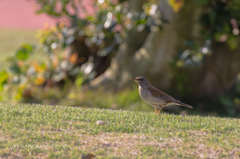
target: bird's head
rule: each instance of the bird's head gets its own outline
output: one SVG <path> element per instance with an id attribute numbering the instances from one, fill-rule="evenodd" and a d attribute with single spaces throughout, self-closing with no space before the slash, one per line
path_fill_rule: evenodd
<path id="1" fill-rule="evenodd" d="M 136 82 L 139 86 L 144 87 L 148 87 L 150 84 L 148 80 L 144 77 L 142 76 L 137 77 L 130 80 L 132 80 Z"/>

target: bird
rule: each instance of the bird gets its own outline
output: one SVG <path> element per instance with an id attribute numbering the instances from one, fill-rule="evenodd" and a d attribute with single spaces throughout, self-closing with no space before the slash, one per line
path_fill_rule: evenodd
<path id="1" fill-rule="evenodd" d="M 153 114 L 159 114 L 163 107 L 171 105 L 178 105 L 193 109 L 193 106 L 183 103 L 180 101 L 163 92 L 151 85 L 151 84 L 144 76 L 141 76 L 131 79 L 137 83 L 139 87 L 139 94 L 143 101 L 152 106 L 155 108 L 155 113 Z"/>

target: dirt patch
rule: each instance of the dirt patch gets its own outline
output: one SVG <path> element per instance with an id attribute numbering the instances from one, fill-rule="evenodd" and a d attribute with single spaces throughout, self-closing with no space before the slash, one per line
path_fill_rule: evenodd
<path id="1" fill-rule="evenodd" d="M 188 133 L 195 137 L 191 140 L 193 141 L 185 142 L 180 138 L 161 139 L 157 140 L 152 136 L 148 135 L 144 135 L 123 133 L 119 134 L 120 133 L 103 133 L 95 135 L 90 135 L 80 134 L 78 139 L 79 149 L 87 151 L 92 153 L 96 152 L 103 151 L 107 154 L 113 154 L 116 156 L 126 156 L 127 154 L 130 156 L 136 156 L 134 155 L 140 156 L 148 154 L 150 156 L 168 155 L 167 154 L 169 150 L 172 156 L 178 156 L 179 152 L 185 157 L 211 158 L 220 158 L 223 153 L 228 156 L 237 157 L 238 152 L 240 152 L 240 149 L 235 149 L 228 152 L 224 152 L 224 150 L 220 148 L 214 146 L 210 146 L 204 143 L 208 134 L 207 132 L 197 131 L 193 131 Z M 204 142 L 199 142 L 201 140 Z"/>

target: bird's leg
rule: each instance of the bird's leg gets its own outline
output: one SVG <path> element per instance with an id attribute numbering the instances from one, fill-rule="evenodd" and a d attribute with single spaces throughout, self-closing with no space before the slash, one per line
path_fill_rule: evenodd
<path id="1" fill-rule="evenodd" d="M 159 109 L 158 113 L 156 114 L 159 114 L 162 109 L 163 108 Z"/>
<path id="2" fill-rule="evenodd" d="M 156 114 L 158 110 L 158 109 L 155 108 L 156 110 L 154 114 Z"/>

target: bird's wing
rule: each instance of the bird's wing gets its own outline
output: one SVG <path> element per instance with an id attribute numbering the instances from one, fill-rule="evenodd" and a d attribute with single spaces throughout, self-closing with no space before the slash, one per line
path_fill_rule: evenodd
<path id="1" fill-rule="evenodd" d="M 150 88 L 149 89 L 151 93 L 153 95 L 151 96 L 160 97 L 166 100 L 167 103 L 176 102 L 181 102 L 175 99 L 169 95 L 161 91 L 154 87 L 152 87 Z"/>
<path id="2" fill-rule="evenodd" d="M 159 97 L 160 97 L 166 100 L 166 103 L 171 103 L 169 104 L 175 103 L 175 104 L 187 107 L 193 109 L 193 106 L 183 103 L 178 100 L 177 100 L 165 93 L 161 91 L 154 87 L 150 87 L 152 88 L 149 88 L 152 95 L 152 96 Z"/>

